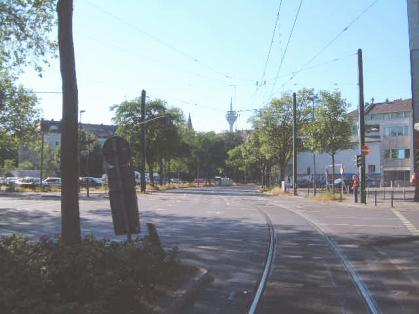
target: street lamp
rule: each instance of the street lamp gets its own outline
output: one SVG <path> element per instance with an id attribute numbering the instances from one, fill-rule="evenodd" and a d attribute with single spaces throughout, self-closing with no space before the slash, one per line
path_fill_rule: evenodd
<path id="1" fill-rule="evenodd" d="M 80 151 L 80 155 L 82 155 L 86 156 L 86 175 L 87 179 L 86 184 L 86 193 L 88 198 L 90 193 L 89 189 L 90 185 L 89 176 L 89 159 L 90 149 L 88 146 L 87 151 L 81 151 L 81 146 L 79 150 Z M 85 110 L 80 110 L 79 113 L 79 125 L 80 131 L 82 128 L 82 114 L 86 112 Z M 79 138 L 81 139 L 80 136 Z M 80 147 L 80 142 L 79 145 Z"/>

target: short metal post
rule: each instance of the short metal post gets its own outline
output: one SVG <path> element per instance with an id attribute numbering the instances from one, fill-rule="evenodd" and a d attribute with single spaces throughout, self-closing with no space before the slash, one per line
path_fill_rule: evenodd
<path id="1" fill-rule="evenodd" d="M 403 200 L 406 200 L 406 196 L 405 191 L 406 193 L 405 189 L 405 186 L 403 186 Z"/>
<path id="2" fill-rule="evenodd" d="M 386 190 L 384 185 L 383 187 L 383 197 L 385 201 L 386 199 Z"/>
<path id="3" fill-rule="evenodd" d="M 311 195 L 310 194 L 310 188 L 308 186 L 307 192 L 307 196 Z"/>
<path id="4" fill-rule="evenodd" d="M 391 208 L 395 207 L 394 206 L 393 200 L 394 196 L 394 192 L 395 191 L 391 190 Z"/>
<path id="5" fill-rule="evenodd" d="M 354 188 L 353 190 L 354 200 L 355 203 L 358 203 L 358 188 Z"/>
<path id="6" fill-rule="evenodd" d="M 374 193 L 374 203 L 376 207 L 377 205 L 377 190 L 375 190 Z"/>

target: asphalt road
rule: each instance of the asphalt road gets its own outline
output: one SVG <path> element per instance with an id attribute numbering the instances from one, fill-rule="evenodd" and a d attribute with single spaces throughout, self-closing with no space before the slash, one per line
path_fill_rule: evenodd
<path id="1" fill-rule="evenodd" d="M 271 197 L 257 193 L 254 187 L 181 189 L 139 196 L 141 223 L 155 222 L 163 244 L 168 249 L 176 247 L 183 261 L 208 269 L 214 280 L 207 288 L 197 293 L 189 308 L 185 309 L 183 313 L 244 313 L 253 307 L 259 313 L 419 313 L 419 207 L 407 210 L 313 201 L 302 198 L 285 196 Z M 58 234 L 60 229 L 59 199 L 52 197 L 0 197 L 0 234 L 19 232 L 35 238 L 47 234 L 53 236 Z M 92 233 L 98 237 L 124 239 L 113 235 L 108 199 L 99 196 L 88 199 L 83 197 L 80 202 L 82 229 L 84 234 Z M 272 234 L 275 238 L 272 246 L 272 264 L 266 265 Z M 269 270 L 266 282 L 260 282 L 264 269 Z M 258 288 L 262 288 L 262 294 L 257 299 Z"/>

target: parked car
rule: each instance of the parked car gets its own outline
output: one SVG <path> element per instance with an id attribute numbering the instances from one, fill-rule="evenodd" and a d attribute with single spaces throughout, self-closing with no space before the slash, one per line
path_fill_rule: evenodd
<path id="1" fill-rule="evenodd" d="M 52 187 L 61 187 L 61 178 L 57 177 L 49 177 L 41 182 L 43 186 Z"/>
<path id="2" fill-rule="evenodd" d="M 26 177 L 18 179 L 15 184 L 20 187 L 25 188 L 34 188 L 40 184 L 40 179 L 35 177 Z"/>
<path id="3" fill-rule="evenodd" d="M 345 178 L 342 180 L 341 178 L 337 178 L 336 180 L 335 178 L 334 185 L 335 189 L 340 189 L 343 183 L 343 187 L 345 191 L 346 190 L 350 192 L 352 191 L 352 182 L 351 178 Z M 328 184 L 329 188 L 332 188 L 332 185 L 330 181 Z"/>
<path id="4" fill-rule="evenodd" d="M 6 183 L 7 185 L 14 184 L 21 178 L 17 177 L 6 177 Z"/>
<path id="5" fill-rule="evenodd" d="M 94 188 L 102 186 L 103 182 L 101 179 L 93 177 L 80 177 L 79 179 L 80 185 L 81 187 L 85 187 L 89 186 L 90 187 L 94 187 Z"/>

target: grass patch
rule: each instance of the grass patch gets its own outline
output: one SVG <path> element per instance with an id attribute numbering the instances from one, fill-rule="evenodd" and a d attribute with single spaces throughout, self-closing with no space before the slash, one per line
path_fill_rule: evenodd
<path id="1" fill-rule="evenodd" d="M 309 198 L 321 201 L 340 201 L 340 193 L 324 192 L 322 192 L 317 194 L 315 197 L 313 196 L 307 197 Z M 342 200 L 345 200 L 345 196 L 342 196 Z"/>
<path id="2" fill-rule="evenodd" d="M 130 242 L 118 243 L 96 239 L 92 236 L 84 238 L 79 245 L 64 246 L 55 241 L 44 239 L 37 241 L 31 241 L 21 236 L 14 235 L 0 239 L 0 306 L 2 313 L 82 313 L 97 314 L 126 313 L 154 313 L 162 299 L 166 298 L 181 283 L 195 271 L 192 267 L 182 265 L 177 259 L 177 250 L 166 252 L 148 238 Z"/>
<path id="3" fill-rule="evenodd" d="M 285 192 L 279 187 L 275 187 L 270 190 L 270 194 L 274 196 L 283 195 L 287 194 L 287 195 L 290 193 Z"/>
<path id="4" fill-rule="evenodd" d="M 164 191 L 174 189 L 192 188 L 195 187 L 214 186 L 213 184 L 205 183 L 206 184 L 200 183 L 201 184 L 195 183 L 188 182 L 184 183 L 173 183 L 161 185 L 155 184 L 154 186 L 150 185 L 147 185 L 146 188 L 147 191 Z M 141 191 L 139 187 L 137 187 L 137 191 Z"/>

